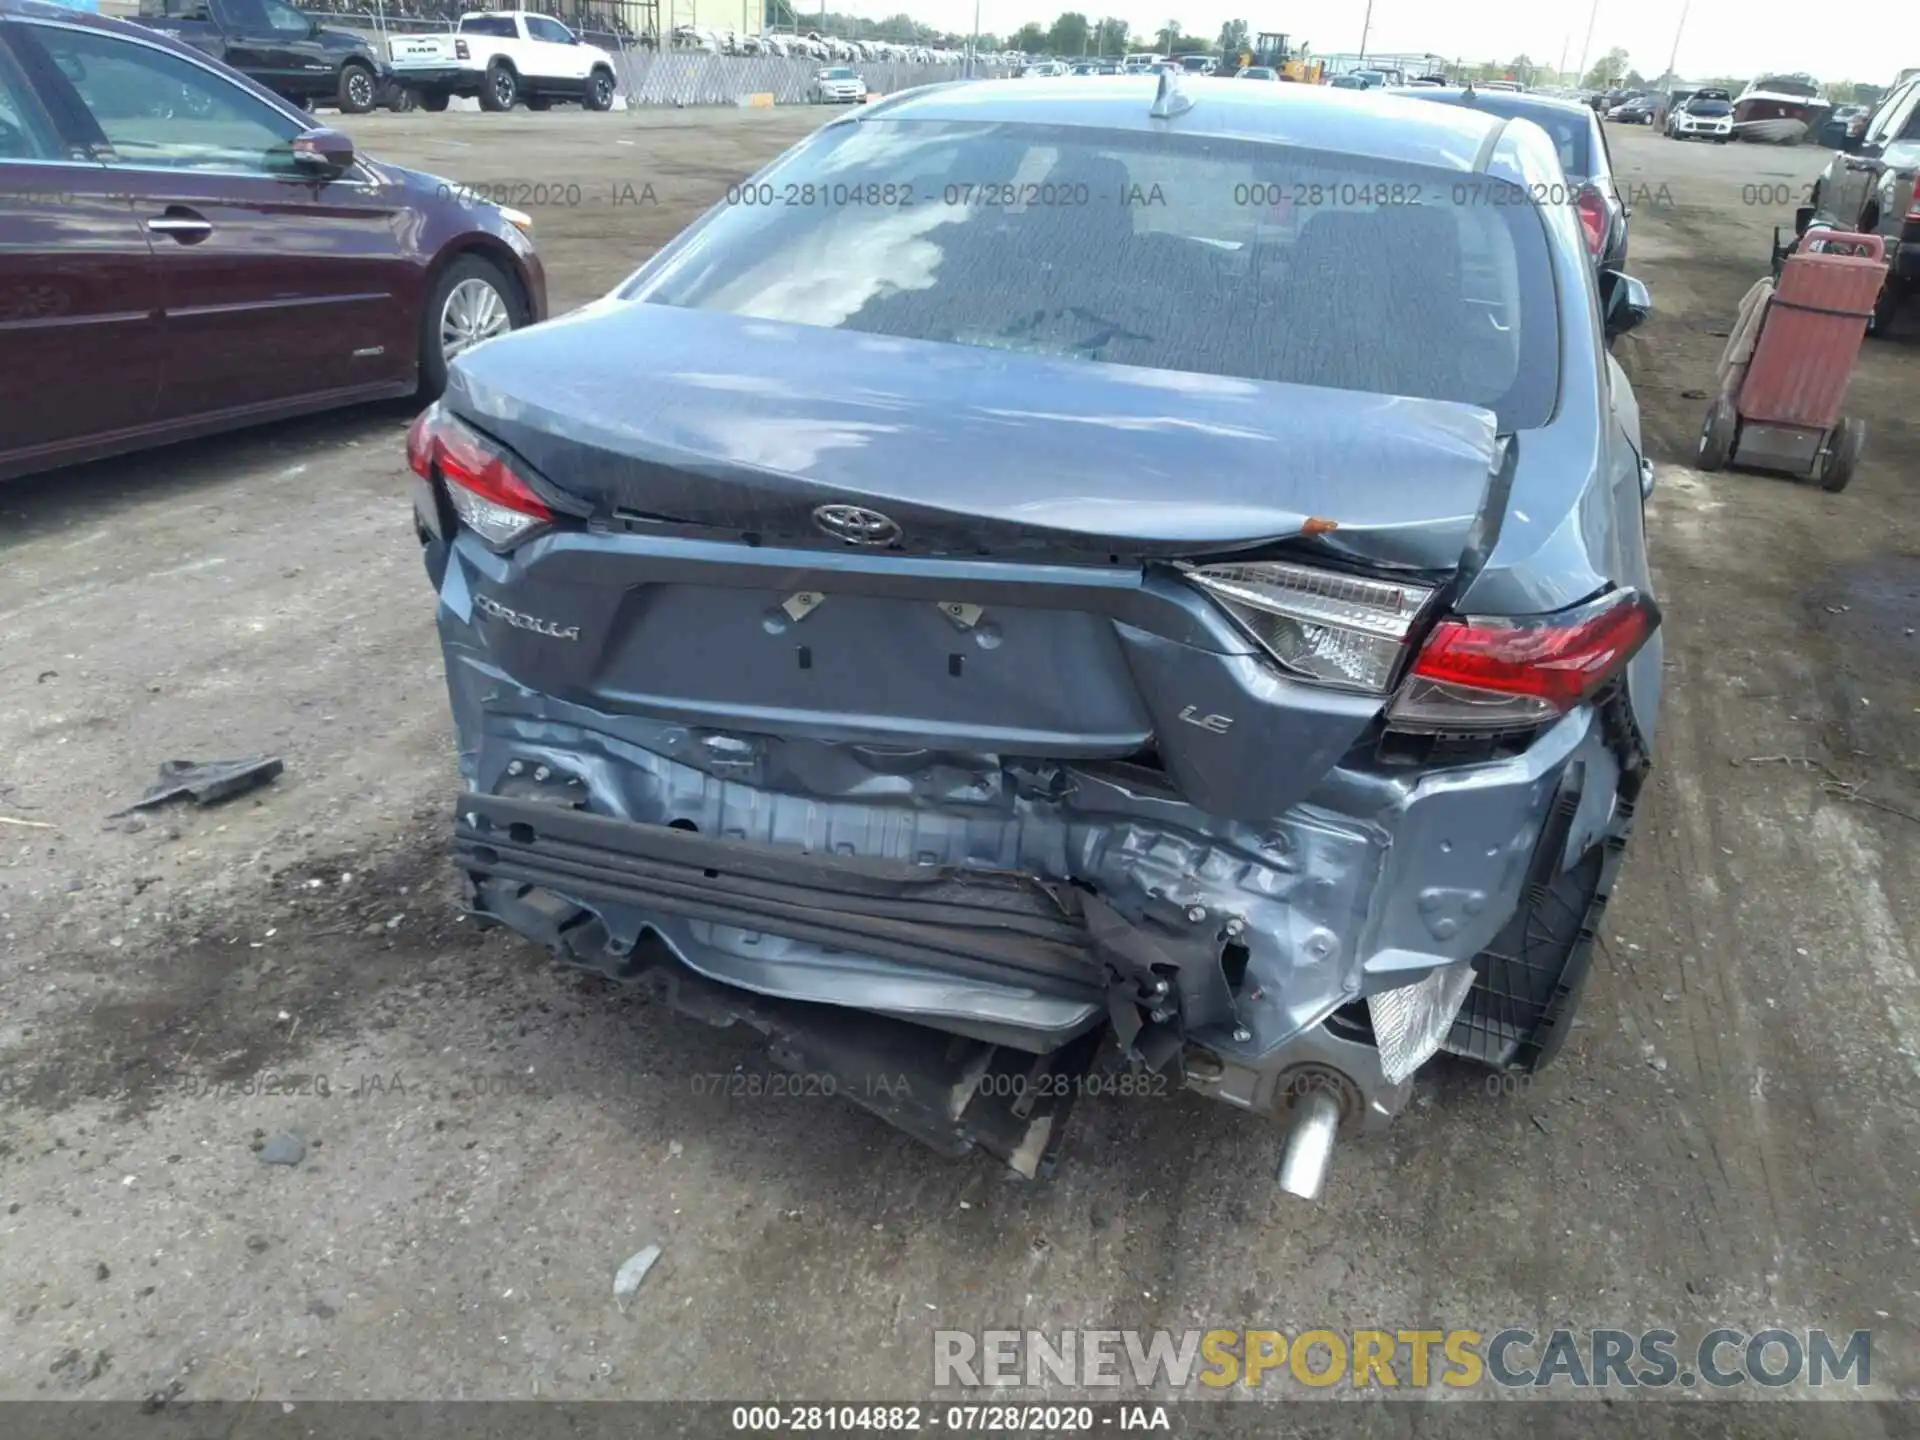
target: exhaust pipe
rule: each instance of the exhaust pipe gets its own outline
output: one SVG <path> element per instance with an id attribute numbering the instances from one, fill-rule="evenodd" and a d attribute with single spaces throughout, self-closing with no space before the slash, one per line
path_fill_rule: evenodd
<path id="1" fill-rule="evenodd" d="M 1277 1177 L 1280 1187 L 1289 1194 L 1310 1201 L 1320 1199 L 1330 1162 L 1341 1116 L 1339 1096 L 1325 1089 L 1317 1089 L 1301 1097 L 1295 1107 Z"/>

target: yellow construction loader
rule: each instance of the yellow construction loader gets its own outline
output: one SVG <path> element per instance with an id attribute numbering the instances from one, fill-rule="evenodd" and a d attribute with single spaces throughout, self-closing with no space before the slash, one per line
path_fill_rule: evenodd
<path id="1" fill-rule="evenodd" d="M 1242 47 L 1235 59 L 1236 70 L 1252 66 L 1270 67 L 1285 79 L 1296 82 L 1319 84 L 1325 81 L 1323 62 L 1305 59 L 1305 45 L 1296 53 L 1290 45 L 1287 34 L 1275 32 L 1262 32 L 1252 45 Z"/>

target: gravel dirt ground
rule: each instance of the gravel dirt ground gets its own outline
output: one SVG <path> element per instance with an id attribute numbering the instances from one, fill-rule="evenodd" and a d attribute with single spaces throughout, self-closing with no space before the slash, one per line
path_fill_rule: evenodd
<path id="1" fill-rule="evenodd" d="M 551 967 L 526 943 L 460 923 L 446 853 L 456 777 L 428 590 L 407 520 L 402 407 L 356 411 L 33 478 L 0 493 L 0 1398 L 905 1398 L 929 1392 L 935 1328 L 1579 1326 L 1872 1329 L 1872 1394 L 1920 1399 L 1920 1089 L 1920 873 L 1920 525 L 1913 454 L 1920 337 L 1871 342 L 1852 389 L 1870 441 L 1850 491 L 1686 468 L 1725 326 L 1824 151 L 1686 145 L 1613 126 L 1617 165 L 1635 190 L 1633 256 L 1659 314 L 1621 345 L 1660 470 L 1650 526 L 1667 612 L 1670 675 L 1658 765 L 1577 1030 L 1561 1063 L 1531 1085 L 1493 1094 L 1478 1070 L 1437 1063 L 1396 1130 L 1342 1150 L 1320 1207 L 1282 1203 L 1274 1130 L 1198 1098 L 1086 1101 L 1059 1177 L 1021 1185 L 988 1160 L 941 1161 L 852 1107 L 822 1098 L 723 1099 L 712 1077 L 769 1072 L 758 1046 Z M 362 117 L 350 127 L 372 152 L 505 193 L 535 215 L 558 309 L 592 298 L 818 116 L 800 111 Z M 280 780 L 228 806 L 111 820 L 169 757 L 284 756 Z M 624 1314 L 610 1295 L 615 1268 L 650 1241 L 665 1253 Z M 286 1133 L 307 1146 L 297 1166 L 264 1164 L 256 1147 Z M 1886 1412 L 1857 1408 L 1857 1434 L 1893 1434 Z"/>

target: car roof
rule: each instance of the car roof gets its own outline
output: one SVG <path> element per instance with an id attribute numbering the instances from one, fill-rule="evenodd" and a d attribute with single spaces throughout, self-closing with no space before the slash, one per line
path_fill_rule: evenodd
<path id="1" fill-rule="evenodd" d="M 1230 77 L 1189 77 L 1177 87 L 1193 104 L 1171 118 L 1155 118 L 1150 114 L 1157 91 L 1157 77 L 1123 75 L 1066 82 L 993 80 L 949 83 L 906 92 L 842 123 L 865 123 L 904 118 L 975 123 L 1013 123 L 1252 139 L 1469 173 L 1480 169 L 1506 119 L 1475 107 L 1437 106 L 1425 100 L 1311 85 L 1241 87 Z"/>
<path id="2" fill-rule="evenodd" d="M 1439 103 L 1480 110 L 1504 118 L 1532 118 L 1540 115 L 1584 118 L 1591 122 L 1592 112 L 1590 107 L 1579 102 L 1532 94 L 1501 90 L 1409 86 L 1395 88 L 1387 93 L 1415 95 L 1426 103 Z"/>

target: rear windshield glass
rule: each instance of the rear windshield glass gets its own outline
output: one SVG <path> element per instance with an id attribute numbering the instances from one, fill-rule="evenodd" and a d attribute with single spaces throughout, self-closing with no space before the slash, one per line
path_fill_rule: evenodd
<path id="1" fill-rule="evenodd" d="M 513 18 L 503 16 L 493 17 L 480 16 L 462 18 L 459 29 L 462 33 L 505 38 L 516 38 L 518 33 Z"/>
<path id="2" fill-rule="evenodd" d="M 821 72 L 823 78 L 841 80 L 855 78 L 855 73 L 851 68 L 842 66 L 829 68 Z"/>
<path id="3" fill-rule="evenodd" d="M 1508 93 L 1481 91 L 1468 98 L 1465 91 L 1429 90 L 1418 97 L 1434 103 L 1469 105 L 1490 114 L 1531 121 L 1545 130 L 1554 143 L 1563 171 L 1569 179 L 1578 181 L 1592 177 L 1591 120 L 1588 111 L 1569 112 L 1557 106 L 1534 103 Z"/>
<path id="4" fill-rule="evenodd" d="M 830 129 L 754 180 L 735 187 L 670 257 L 622 290 L 630 298 L 801 324 L 1119 364 L 1474 403 L 1495 410 L 1506 430 L 1544 424 L 1557 389 L 1558 324 L 1545 225 L 1517 190 L 1512 203 L 1488 203 L 1499 182 L 1267 143 L 1086 129 L 919 121 L 873 121 Z"/>
<path id="5" fill-rule="evenodd" d="M 1731 113 L 1732 107 L 1730 103 L 1724 100 L 1696 100 L 1688 103 L 1685 108 L 1688 113 L 1701 116 L 1725 116 Z"/>

